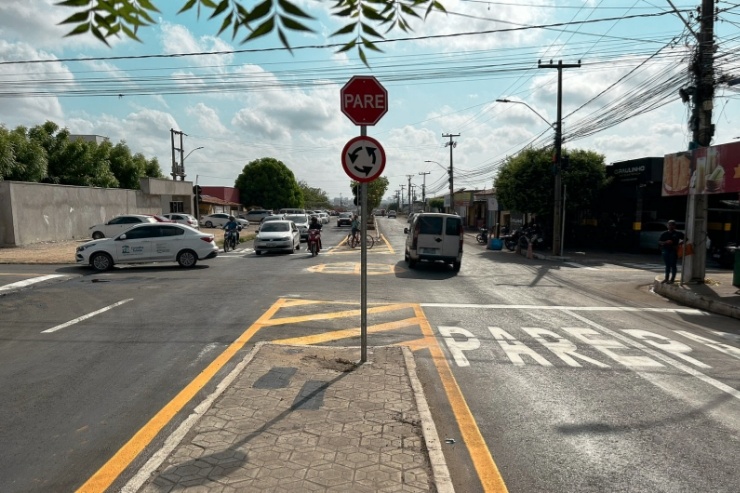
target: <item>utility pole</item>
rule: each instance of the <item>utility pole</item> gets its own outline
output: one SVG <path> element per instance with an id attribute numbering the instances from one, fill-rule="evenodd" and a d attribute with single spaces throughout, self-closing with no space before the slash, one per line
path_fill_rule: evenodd
<path id="1" fill-rule="evenodd" d="M 401 185 L 400 187 L 401 191 L 400 200 L 400 205 L 398 211 L 400 214 L 403 210 L 403 196 L 404 190 L 406 187 L 405 185 Z"/>
<path id="2" fill-rule="evenodd" d="M 412 203 L 411 193 L 412 187 L 411 183 L 411 179 L 414 175 L 406 175 L 406 176 L 408 180 L 408 188 L 407 192 L 408 194 L 409 214 L 413 213 L 412 209 L 413 201 Z"/>
<path id="3" fill-rule="evenodd" d="M 426 175 L 428 175 L 432 172 L 419 172 L 418 174 L 423 176 L 422 193 L 422 195 L 423 211 L 426 212 L 426 206 L 425 187 L 425 181 Z"/>
<path id="4" fill-rule="evenodd" d="M 562 168 L 561 164 L 562 150 L 562 69 L 567 68 L 580 68 L 581 64 L 580 61 L 576 64 L 564 64 L 559 60 L 557 64 L 553 64 L 551 59 L 550 64 L 543 64 L 538 61 L 538 68 L 556 68 L 558 72 L 557 107 L 557 117 L 555 139 L 555 160 L 554 169 L 555 179 L 553 225 L 553 238 L 552 251 L 554 256 L 562 256 L 562 238 L 561 234 L 562 212 Z"/>
<path id="5" fill-rule="evenodd" d="M 712 111 L 715 86 L 714 67 L 714 23 L 715 17 L 714 0 L 702 0 L 700 16 L 700 31 L 698 37 L 698 48 L 691 61 L 690 70 L 693 75 L 695 88 L 693 102 L 692 115 L 689 122 L 692 133 L 691 151 L 698 148 L 709 147 L 714 133 L 714 126 L 712 122 Z M 688 272 L 684 271 L 691 282 L 703 283 L 706 275 L 706 246 L 708 211 L 708 195 L 694 193 L 690 190 L 688 198 L 688 207 L 689 211 L 693 210 L 693 215 L 689 215 L 689 221 L 687 225 L 687 239 L 693 241 L 695 247 Z"/>
<path id="6" fill-rule="evenodd" d="M 445 143 L 445 147 L 450 147 L 450 153 L 449 178 L 450 200 L 450 208 L 449 213 L 455 213 L 454 192 L 453 165 L 453 149 L 458 144 L 452 139 L 455 137 L 459 137 L 461 134 L 443 134 L 442 137 L 449 138 L 449 142 Z"/>
<path id="7" fill-rule="evenodd" d="M 186 134 L 184 132 L 171 129 L 172 162 L 172 170 L 171 175 L 176 182 L 179 177 L 182 182 L 186 176 L 184 168 L 184 164 L 183 153 L 184 149 L 183 144 L 183 138 Z M 175 143 L 175 135 L 179 135 L 179 149 Z M 179 162 L 176 158 L 176 151 L 179 152 Z"/>

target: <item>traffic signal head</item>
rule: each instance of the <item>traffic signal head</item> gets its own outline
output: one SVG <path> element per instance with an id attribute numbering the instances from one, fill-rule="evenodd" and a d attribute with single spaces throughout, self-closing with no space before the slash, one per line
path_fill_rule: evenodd
<path id="1" fill-rule="evenodd" d="M 202 197 L 201 198 L 202 192 L 202 188 L 200 185 L 197 185 L 193 186 L 193 193 L 199 202 L 200 202 Z"/>

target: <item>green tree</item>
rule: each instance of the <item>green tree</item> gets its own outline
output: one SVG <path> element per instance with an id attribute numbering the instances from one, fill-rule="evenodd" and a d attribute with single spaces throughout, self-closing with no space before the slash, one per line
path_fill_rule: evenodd
<path id="1" fill-rule="evenodd" d="M 298 184 L 301 189 L 304 200 L 305 207 L 308 209 L 325 209 L 330 207 L 330 203 L 326 193 L 322 189 L 318 188 L 310 187 L 306 181 L 299 181 Z"/>
<path id="2" fill-rule="evenodd" d="M 318 30 L 322 28 L 318 20 L 303 10 L 298 3 L 288 0 L 265 0 L 249 2 L 242 0 L 187 0 L 178 13 L 182 13 L 197 8 L 197 13 L 220 21 L 219 35 L 229 28 L 233 40 L 243 31 L 246 35 L 240 42 L 244 43 L 275 32 L 279 40 L 286 48 L 290 49 L 286 31 L 317 33 L 309 24 L 318 25 Z M 423 19 L 434 11 L 445 12 L 443 5 L 437 0 L 334 0 L 331 14 L 346 23 L 331 36 L 342 36 L 348 39 L 337 51 L 343 52 L 355 49 L 363 62 L 367 64 L 365 50 L 382 51 L 373 43 L 384 38 L 384 34 L 397 29 L 405 33 L 412 30 L 409 24 L 410 18 Z M 156 24 L 155 17 L 159 11 L 152 0 L 121 0 L 114 2 L 98 0 L 66 0 L 56 4 L 77 10 L 61 23 L 74 25 L 68 36 L 90 33 L 107 45 L 107 38 L 123 35 L 138 41 L 137 33 L 139 28 Z M 385 29 L 383 35 L 376 29 Z"/>
<path id="3" fill-rule="evenodd" d="M 257 206 L 269 209 L 292 208 L 304 207 L 304 199 L 301 189 L 292 171 L 282 162 L 273 158 L 260 158 L 249 163 L 244 167 L 242 172 L 236 179 L 235 186 L 240 192 L 241 203 L 248 207 Z"/>
<path id="4" fill-rule="evenodd" d="M 9 131 L 3 127 L 0 127 L 0 179 L 37 182 L 44 178 L 47 172 L 47 163 L 45 151 L 39 144 L 28 139 L 26 127 L 18 126 L 13 131 Z"/>
<path id="5" fill-rule="evenodd" d="M 554 176 L 553 151 L 550 147 L 541 149 L 527 149 L 515 156 L 508 158 L 499 171 L 496 180 L 496 189 L 499 200 L 510 210 L 535 214 L 539 217 L 552 217 L 554 206 Z M 568 155 L 569 167 L 563 173 L 562 180 L 568 191 L 566 210 L 573 211 L 589 209 L 597 198 L 605 183 L 605 157 L 593 151 L 575 149 L 571 151 L 564 151 L 563 155 Z"/>
<path id="6" fill-rule="evenodd" d="M 389 186 L 389 180 L 385 177 L 380 177 L 368 183 L 368 198 L 367 205 L 369 210 L 378 208 Z M 350 186 L 352 193 L 356 199 L 356 190 L 359 190 L 360 183 L 355 181 L 351 181 Z"/>
<path id="7" fill-rule="evenodd" d="M 431 210 L 435 210 L 442 211 L 444 210 L 444 198 L 434 198 L 429 200 L 429 205 Z"/>

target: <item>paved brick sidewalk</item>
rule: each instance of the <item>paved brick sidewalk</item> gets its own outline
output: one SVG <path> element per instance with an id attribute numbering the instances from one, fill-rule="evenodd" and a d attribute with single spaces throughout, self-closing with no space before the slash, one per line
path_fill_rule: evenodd
<path id="1" fill-rule="evenodd" d="M 245 368 L 235 370 L 236 376 L 190 429 L 177 432 L 171 446 L 155 455 L 124 490 L 148 493 L 177 491 L 222 492 L 453 492 L 438 439 L 418 380 L 410 350 L 398 347 L 369 347 L 368 363 L 363 365 L 352 363 L 359 360 L 359 348 L 260 345 L 245 360 Z"/>

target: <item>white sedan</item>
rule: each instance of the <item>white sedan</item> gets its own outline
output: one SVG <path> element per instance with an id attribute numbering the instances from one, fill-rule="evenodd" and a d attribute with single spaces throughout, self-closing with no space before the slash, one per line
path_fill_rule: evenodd
<path id="1" fill-rule="evenodd" d="M 106 237 L 110 238 L 119 234 L 135 225 L 145 223 L 154 223 L 158 222 L 153 216 L 137 214 L 126 214 L 115 217 L 104 224 L 98 224 L 90 227 L 91 235 L 92 239 L 100 239 Z"/>
<path id="2" fill-rule="evenodd" d="M 292 253 L 300 248 L 300 233 L 298 228 L 294 222 L 286 220 L 273 220 L 262 224 L 254 240 L 254 248 L 256 255 L 260 255 L 264 252 L 273 251 L 285 251 Z"/>
<path id="3" fill-rule="evenodd" d="M 78 247 L 76 251 L 76 261 L 78 265 L 89 265 L 100 272 L 112 268 L 114 264 L 127 264 L 161 262 L 177 262 L 183 267 L 194 267 L 197 261 L 217 257 L 218 249 L 213 235 L 202 233 L 188 226 L 176 223 L 152 223 L 133 226 L 125 232 L 115 237 L 90 241 Z"/>

